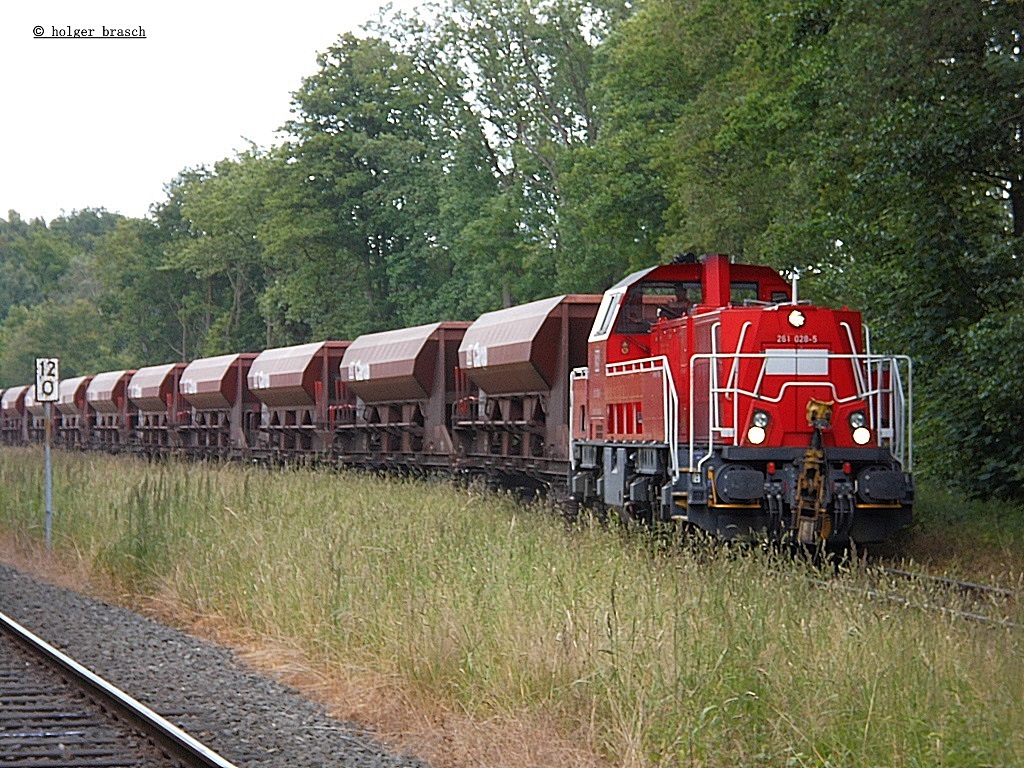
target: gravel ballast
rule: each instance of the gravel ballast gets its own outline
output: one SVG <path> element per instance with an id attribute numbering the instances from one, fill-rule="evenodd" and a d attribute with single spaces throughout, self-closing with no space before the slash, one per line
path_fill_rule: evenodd
<path id="1" fill-rule="evenodd" d="M 168 627 L 133 612 L 64 589 L 44 584 L 13 568 L 0 563 L 0 610 L 39 636 L 162 715 L 236 765 L 266 768 L 340 767 L 353 768 L 429 768 L 423 760 L 391 753 L 359 726 L 331 719 L 323 708 L 284 685 L 260 675 L 236 661 L 231 652 Z"/>

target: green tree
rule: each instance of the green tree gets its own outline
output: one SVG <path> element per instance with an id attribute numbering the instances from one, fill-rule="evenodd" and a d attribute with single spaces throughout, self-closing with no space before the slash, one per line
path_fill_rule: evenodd
<path id="1" fill-rule="evenodd" d="M 293 323 L 304 323 L 313 335 L 353 336 L 361 332 L 431 319 L 455 267 L 448 238 L 452 226 L 441 215 L 459 210 L 450 195 L 454 179 L 466 176 L 480 180 L 480 166 L 467 160 L 461 133 L 473 127 L 462 124 L 467 111 L 446 90 L 438 69 L 431 71 L 380 39 L 345 36 L 319 57 L 319 72 L 305 80 L 295 97 L 297 119 L 288 125 L 296 139 L 285 146 L 272 171 L 276 192 L 270 204 L 272 212 L 264 232 L 273 279 L 264 301 L 264 308 Z"/>
<path id="2" fill-rule="evenodd" d="M 84 299 L 76 299 L 69 302 L 46 301 L 30 308 L 15 307 L 0 325 L 0 388 L 32 383 L 35 379 L 35 357 L 60 357 L 62 378 L 124 368 L 133 364 L 112 347 L 108 319 L 102 315 L 94 304 Z"/>
<path id="3" fill-rule="evenodd" d="M 560 213 L 565 223 L 566 243 L 573 253 L 572 261 L 563 266 L 562 283 L 577 290 L 601 290 L 631 271 L 663 260 L 660 243 L 665 233 L 665 215 L 670 202 L 665 163 L 672 150 L 675 127 L 699 80 L 693 69 L 693 53 L 686 48 L 698 2 L 651 0 L 639 6 L 635 14 L 619 23 L 595 52 L 593 71 L 593 110 L 600 118 L 594 142 L 576 147 L 563 158 L 565 199 Z"/>
<path id="4" fill-rule="evenodd" d="M 989 409 L 1016 414 L 1014 396 L 1000 397 L 976 381 L 985 369 L 1000 393 L 1015 393 L 1012 365 L 991 372 L 996 347 L 1022 354 L 1013 332 L 1021 305 L 1021 190 L 1024 171 L 1020 2 L 906 0 L 881 6 L 862 0 L 709 0 L 684 3 L 650 0 L 609 40 L 598 108 L 608 113 L 593 156 L 603 152 L 621 173 L 608 187 L 627 191 L 605 207 L 609 242 L 620 241 L 620 253 L 643 258 L 641 245 L 616 236 L 616 226 L 631 214 L 629 199 L 650 202 L 639 217 L 663 257 L 685 248 L 728 251 L 744 259 L 798 269 L 811 279 L 803 290 L 864 309 L 878 344 L 915 356 L 921 447 L 929 467 L 979 492 L 1019 493 L 1017 446 Z M 967 456 L 972 466 L 985 466 L 984 479 L 967 479 L 956 468 Z M 584 197 L 581 229 L 594 226 L 587 212 L 603 210 Z"/>
<path id="5" fill-rule="evenodd" d="M 494 235 L 496 247 L 491 260 L 499 274 L 503 305 L 533 299 L 560 289 L 581 290 L 578 279 L 587 272 L 592 260 L 590 232 L 580 232 L 579 217 L 573 219 L 569 203 L 581 190 L 590 191 L 593 178 L 578 168 L 598 138 L 602 119 L 593 92 L 596 51 L 617 24 L 631 12 L 628 2 L 602 2 L 514 0 L 453 0 L 442 8 L 437 45 L 466 72 L 466 99 L 480 119 L 492 172 L 502 188 L 499 197 L 486 204 L 464 234 L 464 241 L 489 250 L 478 234 Z"/>
<path id="6" fill-rule="evenodd" d="M 107 234 L 98 246 L 96 260 L 96 277 L 103 286 L 98 306 L 109 319 L 109 332 L 117 341 L 117 347 L 136 366 L 191 359 L 200 356 L 205 333 L 187 321 L 186 307 L 190 296 L 197 290 L 196 280 L 187 272 L 165 266 L 165 249 L 175 233 L 160 226 L 159 213 L 157 219 L 123 219 L 115 230 Z"/>
<path id="7" fill-rule="evenodd" d="M 248 151 L 216 163 L 212 169 L 196 169 L 182 178 L 180 194 L 180 225 L 187 227 L 188 235 L 171 239 L 166 245 L 165 267 L 191 274 L 206 294 L 191 294 L 204 310 L 206 329 L 201 347 L 203 354 L 210 355 L 265 348 L 269 334 L 259 306 L 266 284 L 266 269 L 259 231 L 266 217 L 264 201 L 269 189 L 266 156 L 254 147 Z"/>
<path id="8" fill-rule="evenodd" d="M 829 183 L 823 186 L 822 211 L 827 206 L 833 239 L 841 244 L 827 278 L 836 296 L 851 285 L 876 323 L 877 337 L 915 356 L 921 448 L 926 469 L 981 495 L 1024 496 L 1018 479 L 1019 449 L 1003 418 L 1020 413 L 1012 360 L 1024 353 L 1024 344 L 1015 334 L 1021 310 L 1021 260 L 1024 255 L 1020 205 L 1024 164 L 1024 63 L 1021 59 L 1021 3 L 906 0 L 880 8 L 861 0 L 844 3 L 831 13 L 829 33 L 820 46 L 830 68 L 821 82 L 830 107 L 816 147 L 816 172 Z"/>
<path id="9" fill-rule="evenodd" d="M 7 220 L 0 219 L 0 318 L 6 317 L 12 307 L 34 303 L 40 299 L 36 284 L 36 279 L 27 267 L 26 246 L 31 227 L 40 225 L 36 221 L 31 225 L 20 217 L 16 211 L 9 211 Z"/>
<path id="10" fill-rule="evenodd" d="M 111 231 L 122 217 L 99 209 L 86 209 L 58 217 L 48 224 L 40 218 L 26 223 L 13 211 L 9 212 L 9 221 L 0 220 L 0 318 L 5 317 L 13 306 L 31 306 L 51 298 L 59 301 L 87 295 L 98 287 L 93 279 L 93 259 L 96 246 L 107 232 Z"/>

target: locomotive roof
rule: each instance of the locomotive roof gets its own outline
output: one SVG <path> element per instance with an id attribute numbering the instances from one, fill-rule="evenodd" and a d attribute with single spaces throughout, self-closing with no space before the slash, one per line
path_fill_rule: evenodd
<path id="1" fill-rule="evenodd" d="M 636 283 L 662 280 L 667 281 L 700 281 L 706 266 L 705 262 L 687 262 L 657 265 L 636 271 L 621 280 L 608 290 L 613 291 L 626 288 Z M 785 284 L 783 278 L 773 268 L 756 265 L 730 263 L 729 270 L 733 280 L 744 281 L 762 280 L 766 278 Z M 728 258 L 722 256 L 708 258 Z"/>

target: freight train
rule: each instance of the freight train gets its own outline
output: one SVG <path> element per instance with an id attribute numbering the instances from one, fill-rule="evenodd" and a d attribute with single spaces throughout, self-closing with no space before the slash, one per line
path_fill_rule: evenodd
<path id="1" fill-rule="evenodd" d="M 678 521 L 727 540 L 766 536 L 808 543 L 882 542 L 910 523 L 913 507 L 911 362 L 907 357 L 874 354 L 860 313 L 798 301 L 795 286 L 767 267 L 731 263 L 723 254 L 685 258 L 633 273 L 601 295 L 563 295 L 484 314 L 473 322 L 443 322 L 363 335 L 351 341 L 325 341 L 61 380 L 53 421 L 53 440 L 58 446 L 263 461 L 315 461 L 355 467 L 475 473 L 558 488 L 568 504 L 643 522 Z M 45 407 L 35 401 L 32 385 L 1 393 L 0 439 L 8 445 L 42 441 Z"/>

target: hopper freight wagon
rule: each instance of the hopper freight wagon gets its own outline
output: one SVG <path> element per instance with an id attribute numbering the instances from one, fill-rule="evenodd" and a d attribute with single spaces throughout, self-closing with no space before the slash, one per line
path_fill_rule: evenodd
<path id="1" fill-rule="evenodd" d="M 520 480 L 549 482 L 565 476 L 569 445 L 568 419 L 571 370 L 586 363 L 586 341 L 601 299 L 600 295 L 564 295 L 484 314 L 468 328 L 459 348 L 456 404 L 453 425 L 460 461 L 475 472 L 513 474 Z"/>
<path id="2" fill-rule="evenodd" d="M 181 450 L 194 456 L 216 458 L 248 457 L 251 436 L 258 427 L 260 415 L 259 402 L 248 388 L 247 375 L 257 353 L 238 353 L 205 358 L 189 363 L 182 372 L 179 387 L 184 409 L 178 415 L 178 428 L 181 434 Z"/>
<path id="3" fill-rule="evenodd" d="M 130 441 L 133 448 L 151 456 L 161 456 L 181 447 L 182 441 L 180 429 L 183 412 L 183 399 L 179 390 L 182 374 L 187 366 L 185 362 L 142 367 L 131 378 L 127 387 L 128 398 L 135 410 L 135 420 Z"/>
<path id="4" fill-rule="evenodd" d="M 0 439 L 4 444 L 13 446 L 25 444 L 29 440 L 25 404 L 25 399 L 29 386 L 23 385 L 6 389 L 0 397 Z"/>
<path id="5" fill-rule="evenodd" d="M 59 397 L 55 405 L 56 414 L 54 435 L 56 444 L 65 448 L 83 448 L 89 446 L 91 421 L 90 410 L 85 396 L 93 376 L 80 376 L 62 380 L 59 386 Z"/>
<path id="6" fill-rule="evenodd" d="M 341 376 L 341 362 L 349 343 L 342 341 L 324 341 L 267 350 L 257 356 L 247 374 L 248 388 L 261 403 L 259 426 L 251 443 L 253 455 L 283 461 L 298 456 L 313 458 L 325 456 L 331 452 L 335 436 L 335 421 L 339 413 L 355 415 L 355 400 L 348 395 Z"/>
<path id="7" fill-rule="evenodd" d="M 439 468 L 453 468 L 457 457 L 452 434 L 452 407 L 456 399 L 456 371 L 459 346 L 470 322 L 441 322 L 409 328 L 363 335 L 354 340 L 346 349 L 341 365 L 341 379 L 349 393 L 357 399 L 352 419 L 337 421 L 337 449 L 344 462 L 368 467 Z"/>
<path id="8" fill-rule="evenodd" d="M 86 390 L 86 402 L 92 414 L 90 427 L 89 442 L 93 447 L 111 450 L 118 450 L 128 445 L 135 422 L 136 410 L 129 400 L 127 390 L 128 383 L 134 374 L 135 370 L 122 370 L 98 374 L 92 378 Z"/>

